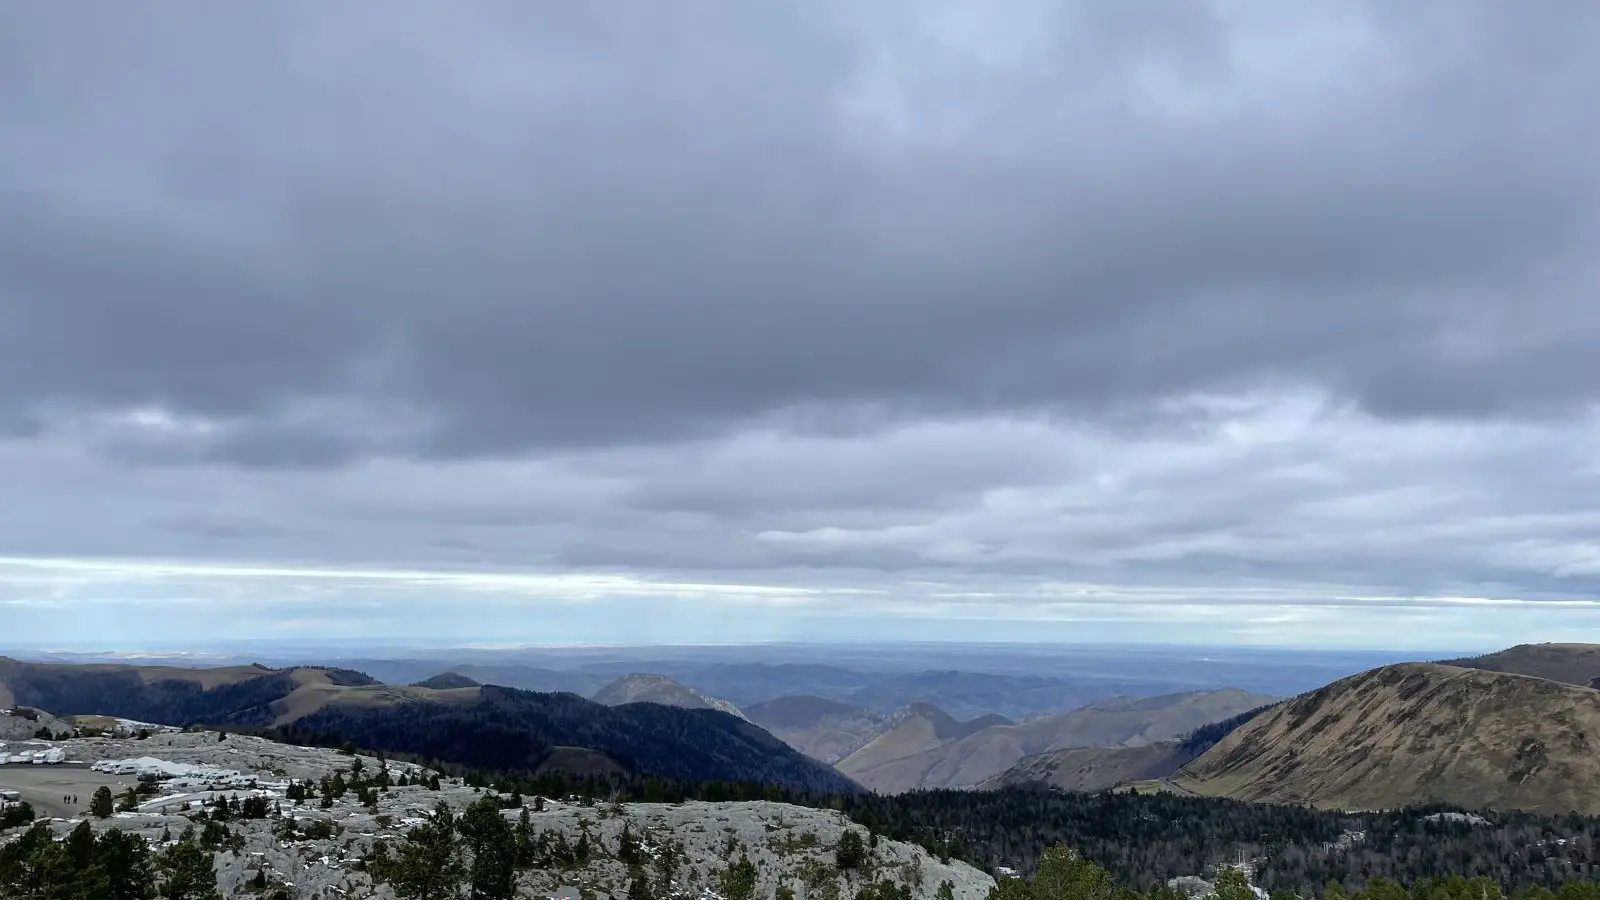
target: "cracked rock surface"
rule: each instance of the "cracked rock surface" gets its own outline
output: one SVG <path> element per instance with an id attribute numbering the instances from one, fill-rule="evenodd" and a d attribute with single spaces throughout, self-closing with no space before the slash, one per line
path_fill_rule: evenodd
<path id="1" fill-rule="evenodd" d="M 849 900 L 870 881 L 885 880 L 909 887 L 914 900 L 935 900 L 942 882 L 949 882 L 955 900 L 984 900 L 995 881 L 986 874 L 958 860 L 945 865 L 919 846 L 885 840 L 871 841 L 867 831 L 838 812 L 767 802 L 652 804 L 545 800 L 539 812 L 531 796 L 523 801 L 533 830 L 574 843 L 588 834 L 589 859 L 568 867 L 525 870 L 519 876 L 519 897 L 624 898 L 630 881 L 630 868 L 616 858 L 625 824 L 641 847 L 640 867 L 657 887 L 656 897 L 721 899 L 719 873 L 746 855 L 757 870 L 752 900 L 770 900 L 781 885 L 792 889 L 797 900 Z M 247 884 L 259 869 L 274 885 L 290 885 L 301 898 L 393 898 L 389 885 L 374 885 L 360 862 L 379 839 L 394 847 L 442 801 L 458 812 L 486 794 L 449 778 L 435 791 L 418 784 L 379 792 L 374 807 L 362 806 L 350 792 L 325 809 L 317 798 L 294 803 L 286 798 L 290 778 L 307 782 L 349 770 L 355 757 L 320 748 L 295 747 L 246 736 L 199 732 L 156 734 L 144 740 L 129 738 L 82 738 L 59 742 L 71 759 L 87 762 L 144 758 L 237 771 L 247 779 L 215 790 L 192 784 L 164 784 L 159 795 L 144 800 L 137 810 L 90 822 L 98 830 L 114 827 L 141 834 L 157 848 L 193 824 L 187 805 L 222 797 L 264 796 L 272 808 L 265 819 L 231 819 L 223 824 L 242 838 L 242 850 L 216 852 L 218 884 L 224 897 L 252 897 Z M 869 848 L 864 864 L 851 872 L 838 869 L 834 847 L 846 829 L 855 830 Z M 389 762 L 390 774 L 426 775 L 421 767 Z M 80 819 L 49 819 L 57 833 L 64 836 Z M 379 770 L 380 761 L 363 755 L 362 766 L 369 774 Z M 509 807 L 502 814 L 515 825 L 524 810 Z"/>

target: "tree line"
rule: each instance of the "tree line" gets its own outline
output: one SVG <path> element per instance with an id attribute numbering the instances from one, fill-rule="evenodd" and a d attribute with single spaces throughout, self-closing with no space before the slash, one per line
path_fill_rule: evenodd
<path id="1" fill-rule="evenodd" d="M 49 825 L 38 822 L 17 838 L 0 846 L 0 897 L 22 900 L 189 900 L 220 900 L 214 870 L 214 850 L 206 849 L 193 829 L 188 829 L 178 841 L 157 853 L 143 837 L 112 828 L 96 835 L 88 822 L 83 820 L 63 840 L 57 840 Z"/>
<path id="2" fill-rule="evenodd" d="M 1551 816 L 1514 812 L 1485 813 L 1478 823 L 1455 816 L 1461 809 L 1439 805 L 1354 814 L 1296 805 L 1261 804 L 1160 793 L 1072 793 L 1036 786 L 1020 786 L 994 791 L 954 790 L 912 792 L 893 796 L 815 792 L 754 782 L 678 781 L 654 777 L 544 774 L 523 777 L 456 770 L 470 785 L 496 788 L 506 794 L 577 798 L 582 802 L 772 801 L 841 811 L 877 835 L 922 846 L 938 858 L 963 860 L 989 872 L 999 865 L 1031 873 L 1051 845 L 1068 844 L 1132 890 L 1147 891 L 1175 877 L 1215 872 L 1219 864 L 1243 855 L 1254 861 L 1255 883 L 1269 891 L 1291 891 L 1303 897 L 1320 896 L 1329 881 L 1356 895 L 1370 879 L 1383 879 L 1408 884 L 1449 877 L 1488 878 L 1512 892 L 1534 886 L 1555 890 L 1570 882 L 1600 880 L 1600 818 L 1580 815 Z"/>
<path id="3" fill-rule="evenodd" d="M 1417 879 L 1406 884 L 1379 875 L 1369 878 L 1352 894 L 1338 880 L 1302 893 L 1282 887 L 1268 893 L 1270 900 L 1465 900 L 1600 900 L 1600 884 L 1586 879 L 1568 879 L 1555 890 L 1539 885 L 1524 885 L 1507 894 L 1501 882 L 1491 877 L 1455 874 Z M 1031 877 L 1001 877 L 991 891 L 988 900 L 1187 900 L 1184 894 L 1162 882 L 1143 892 L 1118 882 L 1111 873 L 1065 843 L 1045 849 Z M 1218 867 L 1210 887 L 1210 900 L 1258 900 L 1245 867 L 1225 863 Z"/>

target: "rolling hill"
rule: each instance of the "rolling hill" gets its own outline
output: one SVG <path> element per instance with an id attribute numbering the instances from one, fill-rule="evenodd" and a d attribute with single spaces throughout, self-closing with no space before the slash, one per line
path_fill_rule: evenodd
<path id="1" fill-rule="evenodd" d="M 1091 793 L 1110 789 L 1126 783 L 1162 779 L 1174 774 L 1184 765 L 1200 756 L 1230 733 L 1271 707 L 1259 707 L 1199 728 L 1180 739 L 1164 740 L 1136 746 L 1110 747 L 1078 747 L 1053 750 L 1025 757 L 1010 768 L 982 782 L 979 788 L 996 789 L 1032 783 L 1043 784 L 1063 790 Z"/>
<path id="2" fill-rule="evenodd" d="M 205 669 L 24 663 L 0 657 L 0 683 L 11 703 L 49 710 L 60 715 L 105 714 L 170 725 L 202 724 L 265 729 L 298 742 L 336 744 L 347 741 L 368 749 L 401 752 L 492 771 L 532 773 L 556 759 L 600 754 L 634 773 L 689 780 L 754 781 L 820 791 L 853 792 L 861 788 L 827 766 L 801 754 L 755 725 L 712 709 L 683 709 L 648 702 L 611 707 L 571 694 L 539 693 L 489 685 L 441 689 L 380 684 L 357 672 L 306 667 L 278 670 L 257 666 Z"/>
<path id="3" fill-rule="evenodd" d="M 1179 789 L 1197 794 L 1266 802 L 1305 802 L 1342 809 L 1392 808 L 1410 804 L 1447 803 L 1469 808 L 1509 809 L 1549 813 L 1600 813 L 1600 702 L 1600 692 L 1544 678 L 1431 663 L 1410 663 L 1377 668 L 1296 697 L 1258 716 L 1179 771 L 1170 781 Z"/>
<path id="4" fill-rule="evenodd" d="M 882 678 L 852 692 L 845 699 L 855 705 L 890 714 L 919 702 L 932 704 L 958 718 L 968 719 L 987 714 L 998 714 L 1013 719 L 1074 709 L 1113 693 L 1097 686 L 1054 678 L 949 670 L 897 674 Z"/>
<path id="5" fill-rule="evenodd" d="M 454 671 L 439 674 L 415 683 L 412 687 L 428 688 L 438 690 L 447 690 L 476 687 L 480 686 L 480 682 Z"/>
<path id="6" fill-rule="evenodd" d="M 1031 783 L 1045 784 L 1063 790 L 1091 793 L 1110 789 L 1128 782 L 1154 780 L 1172 775 L 1184 764 L 1195 758 L 1193 754 L 1185 752 L 1180 741 L 1163 741 L 1136 747 L 1099 748 L 1089 747 L 1063 749 L 1024 757 L 1011 767 L 979 784 L 979 788 L 996 790 Z"/>
<path id="7" fill-rule="evenodd" d="M 874 711 L 843 702 L 815 696 L 803 695 L 781 697 L 751 706 L 745 710 L 748 718 L 806 755 L 830 764 L 835 763 L 859 748 L 874 736 L 886 717 Z"/>
<path id="8" fill-rule="evenodd" d="M 838 763 L 837 768 L 868 788 L 883 793 L 895 793 L 916 787 L 940 748 L 969 736 L 995 722 L 991 716 L 962 723 L 930 704 L 918 702 L 898 711 L 884 720 L 865 743 Z"/>
<path id="9" fill-rule="evenodd" d="M 659 674 L 633 673 L 618 678 L 594 694 L 591 699 L 608 706 L 617 706 L 633 703 L 652 703 L 686 709 L 714 709 L 745 720 L 747 715 L 731 702 L 710 696 Z"/>
<path id="10" fill-rule="evenodd" d="M 1476 657 L 1442 661 L 1441 664 L 1537 677 L 1590 688 L 1600 687 L 1600 644 L 1545 643 L 1520 645 L 1497 652 Z"/>
<path id="11" fill-rule="evenodd" d="M 892 794 L 909 790 L 973 787 L 992 779 L 1031 755 L 1067 748 L 1139 746 L 1188 734 L 1199 727 L 1260 707 L 1273 699 L 1232 689 L 1219 691 L 1190 692 L 1151 698 L 1111 698 L 1062 715 L 1039 717 L 1019 723 L 980 719 L 961 727 L 943 713 L 906 717 L 836 764 L 838 769 L 874 791 Z"/>

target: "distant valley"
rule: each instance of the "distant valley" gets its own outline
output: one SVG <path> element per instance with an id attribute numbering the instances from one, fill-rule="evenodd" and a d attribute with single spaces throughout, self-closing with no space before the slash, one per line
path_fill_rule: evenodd
<path id="1" fill-rule="evenodd" d="M 1178 737 L 1204 726 L 1271 703 L 1274 698 L 1230 690 L 1177 694 L 1151 698 L 1117 698 L 1098 702 L 1070 712 L 1015 722 L 982 719 L 961 723 L 929 705 L 913 706 L 885 723 L 869 741 L 838 762 L 838 769 L 872 790 L 892 793 L 911 790 L 974 787 L 1000 775 L 1027 756 L 1065 748 L 1133 747 Z"/>

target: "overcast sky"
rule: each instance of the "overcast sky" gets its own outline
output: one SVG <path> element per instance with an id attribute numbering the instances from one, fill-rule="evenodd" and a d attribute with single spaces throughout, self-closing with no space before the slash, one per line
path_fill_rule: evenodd
<path id="1" fill-rule="evenodd" d="M 813 0 L 332 4 L 281 2 L 0 4 L 0 636 L 120 648 L 248 636 L 559 641 L 918 637 L 1460 647 L 1600 638 L 1600 164 L 1600 7 L 1590 2 L 1390 2 Z"/>

